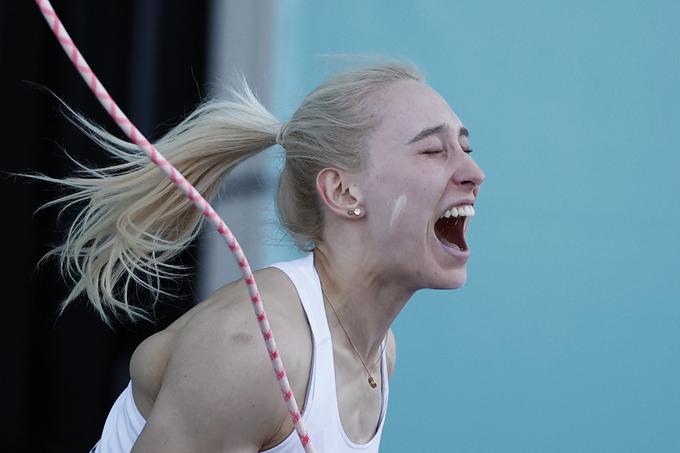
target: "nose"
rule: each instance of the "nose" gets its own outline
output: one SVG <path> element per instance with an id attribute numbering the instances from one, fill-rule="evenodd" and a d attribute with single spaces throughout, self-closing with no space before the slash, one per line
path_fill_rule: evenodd
<path id="1" fill-rule="evenodd" d="M 470 190 L 475 190 L 485 181 L 485 174 L 476 162 L 472 158 L 469 154 L 465 154 L 464 160 L 462 159 L 452 175 L 452 179 L 455 184 L 465 186 L 469 186 Z"/>

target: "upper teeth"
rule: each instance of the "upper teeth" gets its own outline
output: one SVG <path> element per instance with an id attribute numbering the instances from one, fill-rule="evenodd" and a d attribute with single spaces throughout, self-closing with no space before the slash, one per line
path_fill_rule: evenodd
<path id="1" fill-rule="evenodd" d="M 454 207 L 446 211 L 441 217 L 449 218 L 452 217 L 475 216 L 475 211 L 472 205 L 465 205 L 458 207 Z"/>

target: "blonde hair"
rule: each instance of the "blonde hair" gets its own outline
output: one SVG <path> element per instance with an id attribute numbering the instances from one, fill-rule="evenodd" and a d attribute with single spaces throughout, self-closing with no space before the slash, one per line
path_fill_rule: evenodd
<path id="1" fill-rule="evenodd" d="M 283 125 L 258 101 L 243 77 L 230 91 L 232 99 L 206 101 L 154 145 L 209 202 L 217 193 L 224 179 L 237 164 L 279 142 L 287 150 L 277 193 L 277 206 L 281 222 L 299 247 L 309 250 L 322 239 L 323 221 L 321 203 L 315 188 L 315 178 L 320 169 L 331 166 L 351 170 L 362 164 L 362 146 L 371 130 L 379 121 L 368 109 L 371 94 L 398 80 L 423 80 L 413 65 L 399 62 L 389 62 L 344 72 L 326 81 L 307 96 L 287 124 Z M 38 174 L 32 177 L 66 186 L 74 191 L 45 205 L 66 204 L 65 209 L 73 204 L 86 203 L 73 222 L 63 243 L 50 251 L 44 258 L 55 255 L 60 258 L 61 274 L 75 282 L 73 288 L 61 305 L 60 313 L 83 292 L 105 322 L 109 323 L 109 312 L 117 317 L 122 313 L 130 319 L 148 318 L 147 310 L 128 301 L 128 287 L 132 281 L 154 292 L 154 305 L 161 293 L 159 280 L 182 275 L 182 267 L 168 262 L 195 240 L 203 223 L 203 216 L 191 203 L 134 144 L 118 139 L 71 110 L 73 121 L 94 141 L 122 162 L 116 165 L 95 169 L 79 164 L 81 174 L 61 180 Z"/>

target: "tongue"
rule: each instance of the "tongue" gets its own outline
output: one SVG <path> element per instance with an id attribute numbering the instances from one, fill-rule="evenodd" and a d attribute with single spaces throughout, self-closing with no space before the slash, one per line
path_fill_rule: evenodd
<path id="1" fill-rule="evenodd" d="M 467 245 L 465 241 L 463 230 L 464 226 L 464 217 L 451 217 L 449 218 L 439 218 L 435 224 L 435 233 L 438 239 L 446 245 L 451 246 L 456 246 L 462 250 L 467 250 Z"/>

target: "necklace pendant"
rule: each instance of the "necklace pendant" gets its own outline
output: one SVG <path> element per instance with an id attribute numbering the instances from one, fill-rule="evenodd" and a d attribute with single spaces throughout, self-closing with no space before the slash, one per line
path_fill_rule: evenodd
<path id="1" fill-rule="evenodd" d="M 376 382 L 371 375 L 370 377 L 369 375 L 368 382 L 371 388 L 375 388 L 377 387 L 377 383 Z"/>

